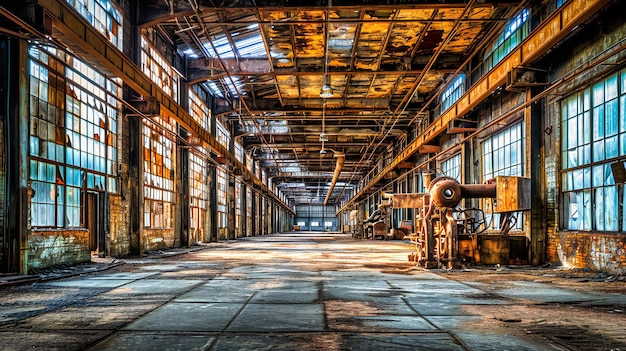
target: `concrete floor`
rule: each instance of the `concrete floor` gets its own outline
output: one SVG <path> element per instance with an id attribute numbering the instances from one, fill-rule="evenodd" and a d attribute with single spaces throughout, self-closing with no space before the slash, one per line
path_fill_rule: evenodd
<path id="1" fill-rule="evenodd" d="M 495 290 L 486 283 L 459 281 L 447 278 L 441 271 L 429 271 L 414 267 L 406 259 L 413 246 L 399 241 L 357 241 L 345 235 L 314 233 L 289 233 L 211 244 L 202 250 L 173 257 L 126 259 L 124 264 L 105 271 L 45 282 L 0 289 L 0 350 L 379 350 L 562 350 L 625 349 L 626 339 L 623 332 L 624 312 L 613 306 L 626 305 L 625 293 L 582 292 L 539 281 L 518 281 Z M 606 319 L 600 315 L 595 323 L 606 323 L 607 334 L 576 343 L 532 329 L 529 325 L 557 323 L 557 317 L 542 316 L 545 306 L 562 306 L 566 303 L 569 307 L 584 303 L 594 313 L 606 313 Z M 536 316 L 512 315 L 522 307 L 526 312 L 539 305 Z M 614 308 L 612 312 L 593 308 L 609 304 Z M 589 311 L 578 311 L 588 317 Z"/>

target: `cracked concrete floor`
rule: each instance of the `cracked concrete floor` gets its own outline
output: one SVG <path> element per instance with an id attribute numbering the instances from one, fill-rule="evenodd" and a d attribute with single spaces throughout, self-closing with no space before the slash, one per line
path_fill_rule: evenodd
<path id="1" fill-rule="evenodd" d="M 130 259 L 109 270 L 58 280 L 0 289 L 0 349 L 7 350 L 618 350 L 626 350 L 625 315 L 626 296 L 621 282 L 608 283 L 612 288 L 597 289 L 590 283 L 571 284 L 537 270 L 488 270 L 430 271 L 414 267 L 406 258 L 413 246 L 399 241 L 360 241 L 338 234 L 301 232 L 251 238 L 209 245 L 204 249 L 173 257 Z"/>

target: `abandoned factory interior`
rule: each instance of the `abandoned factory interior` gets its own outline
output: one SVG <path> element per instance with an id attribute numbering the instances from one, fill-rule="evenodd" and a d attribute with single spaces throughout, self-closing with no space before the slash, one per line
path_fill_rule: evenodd
<path id="1" fill-rule="evenodd" d="M 554 263 L 622 276 L 626 271 L 626 15 L 621 1 L 613 0 L 480 0 L 363 0 L 26 0 L 1 2 L 0 20 L 0 272 L 6 276 L 109 257 L 139 257 L 147 252 L 287 233 L 313 232 L 347 234 L 348 240 L 409 243 L 402 259 L 425 269 L 477 266 L 540 266 Z"/>

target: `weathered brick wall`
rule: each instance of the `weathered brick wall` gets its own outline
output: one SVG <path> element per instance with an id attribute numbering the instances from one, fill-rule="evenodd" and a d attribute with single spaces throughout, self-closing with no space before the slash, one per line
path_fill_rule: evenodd
<path id="1" fill-rule="evenodd" d="M 179 242 L 175 240 L 174 229 L 144 229 L 143 233 L 142 242 L 143 251 L 147 251 L 173 247 L 180 246 Z"/>
<path id="2" fill-rule="evenodd" d="M 124 201 L 121 196 L 114 196 L 112 195 L 109 197 L 110 201 L 110 213 L 111 217 L 110 222 L 110 255 L 114 257 L 128 256 L 130 253 L 130 237 L 129 232 L 130 222 L 128 201 Z"/>
<path id="3" fill-rule="evenodd" d="M 57 230 L 35 230 L 29 235 L 28 268 L 43 268 L 61 264 L 74 264 L 90 261 L 89 238 L 89 232 L 85 229 L 61 229 Z"/>
<path id="4" fill-rule="evenodd" d="M 558 262 L 566 266 L 572 267 L 587 268 L 594 270 L 604 271 L 613 274 L 626 274 L 626 234 L 622 233 L 618 234 L 610 234 L 567 232 L 563 231 L 556 234 L 557 240 L 551 241 L 550 245 L 554 246 L 548 251 L 557 257 L 550 257 L 551 262 Z"/>

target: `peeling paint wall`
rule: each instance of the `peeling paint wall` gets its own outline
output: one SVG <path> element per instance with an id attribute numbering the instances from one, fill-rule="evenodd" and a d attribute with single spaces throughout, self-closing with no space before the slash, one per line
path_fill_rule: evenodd
<path id="1" fill-rule="evenodd" d="M 28 263 L 29 269 L 34 268 L 44 268 L 56 265 L 65 264 L 74 264 L 90 261 L 89 240 L 89 232 L 85 229 L 63 229 L 61 230 L 50 230 L 42 231 L 36 230 L 31 232 L 28 245 Z"/>

